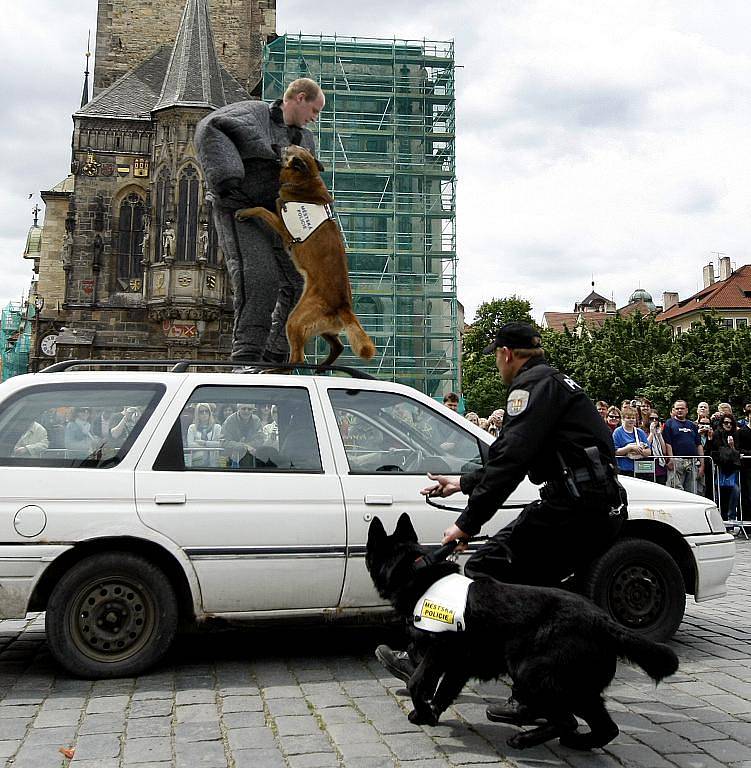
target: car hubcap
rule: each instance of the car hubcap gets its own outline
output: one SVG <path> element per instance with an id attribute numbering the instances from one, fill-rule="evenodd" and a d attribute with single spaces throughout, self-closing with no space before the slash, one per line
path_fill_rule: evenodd
<path id="1" fill-rule="evenodd" d="M 613 581 L 610 592 L 610 600 L 612 613 L 618 621 L 628 627 L 637 628 L 642 628 L 651 624 L 658 620 L 662 611 L 665 601 L 665 593 L 661 582 L 652 570 L 639 565 L 634 565 L 623 569 L 617 574 Z"/>
<path id="2" fill-rule="evenodd" d="M 150 592 L 141 584 L 126 578 L 114 577 L 86 584 L 76 595 L 71 613 L 71 633 L 77 648 L 90 658 L 101 661 L 121 661 L 139 652 L 148 641 L 154 628 L 156 611 Z"/>

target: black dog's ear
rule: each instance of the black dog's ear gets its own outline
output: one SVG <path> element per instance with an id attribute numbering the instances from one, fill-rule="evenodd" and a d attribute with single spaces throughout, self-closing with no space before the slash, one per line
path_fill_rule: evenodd
<path id="1" fill-rule="evenodd" d="M 417 542 L 418 538 L 415 530 L 407 513 L 402 513 L 398 521 L 394 534 L 399 541 L 410 541 Z"/>
<path id="2" fill-rule="evenodd" d="M 379 518 L 376 515 L 371 522 L 368 529 L 367 549 L 370 550 L 377 548 L 384 542 L 387 537 L 387 535 L 383 525 Z"/>
<path id="3" fill-rule="evenodd" d="M 321 162 L 317 159 L 316 160 L 316 164 L 320 173 L 325 171 L 325 168 Z"/>
<path id="4" fill-rule="evenodd" d="M 296 170 L 307 173 L 308 169 L 307 164 L 302 159 L 298 157 L 294 157 L 290 162 L 290 166 Z"/>

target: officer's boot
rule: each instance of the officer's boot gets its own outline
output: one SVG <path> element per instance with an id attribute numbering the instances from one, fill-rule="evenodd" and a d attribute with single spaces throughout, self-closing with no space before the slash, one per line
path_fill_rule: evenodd
<path id="1" fill-rule="evenodd" d="M 375 655 L 379 662 L 395 677 L 406 683 L 408 683 L 415 670 L 415 666 L 411 660 L 407 651 L 397 650 L 392 650 L 388 645 L 380 645 L 376 648 Z"/>
<path id="2" fill-rule="evenodd" d="M 546 720 L 538 716 L 527 706 L 518 702 L 512 696 L 505 702 L 489 705 L 486 709 L 486 715 L 487 719 L 493 722 L 498 722 L 512 724 L 517 726 L 538 724 Z"/>

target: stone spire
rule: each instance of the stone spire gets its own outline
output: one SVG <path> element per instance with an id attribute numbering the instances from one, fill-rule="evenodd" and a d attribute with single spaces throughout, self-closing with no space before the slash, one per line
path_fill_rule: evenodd
<path id="1" fill-rule="evenodd" d="M 84 74 L 85 76 L 82 95 L 81 108 L 85 107 L 89 100 L 89 59 L 91 55 L 90 46 L 90 30 L 89 30 L 87 42 L 86 65 Z"/>
<path id="2" fill-rule="evenodd" d="M 221 70 L 215 48 L 210 24 L 207 0 L 187 0 L 180 23 L 160 97 L 153 111 L 169 107 L 180 106 L 215 108 L 223 106 L 227 103 L 222 79 Z"/>

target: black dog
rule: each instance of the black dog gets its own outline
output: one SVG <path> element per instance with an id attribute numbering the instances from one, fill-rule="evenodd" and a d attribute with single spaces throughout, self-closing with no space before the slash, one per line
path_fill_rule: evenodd
<path id="1" fill-rule="evenodd" d="M 493 679 L 506 672 L 512 679 L 514 698 L 545 722 L 535 729 L 517 734 L 508 740 L 509 745 L 522 750 L 559 736 L 562 744 L 578 749 L 601 747 L 614 739 L 620 732 L 605 708 L 602 694 L 615 675 L 618 657 L 633 661 L 658 682 L 678 669 L 678 658 L 668 646 L 650 641 L 620 626 L 586 598 L 558 589 L 505 584 L 489 578 L 477 578 L 469 585 L 462 631 L 428 632 L 414 625 L 415 606 L 429 587 L 442 578 L 458 572 L 460 566 L 448 561 L 433 562 L 428 549 L 420 545 L 408 514 L 401 515 L 393 535 L 388 536 L 379 518 L 374 518 L 369 527 L 366 557 L 367 568 L 380 595 L 391 603 L 400 615 L 412 620 L 412 646 L 421 660 L 408 685 L 414 709 L 408 717 L 412 723 L 435 725 L 443 711 L 454 701 L 470 678 Z M 590 733 L 577 733 L 577 715 L 589 725 Z"/>

